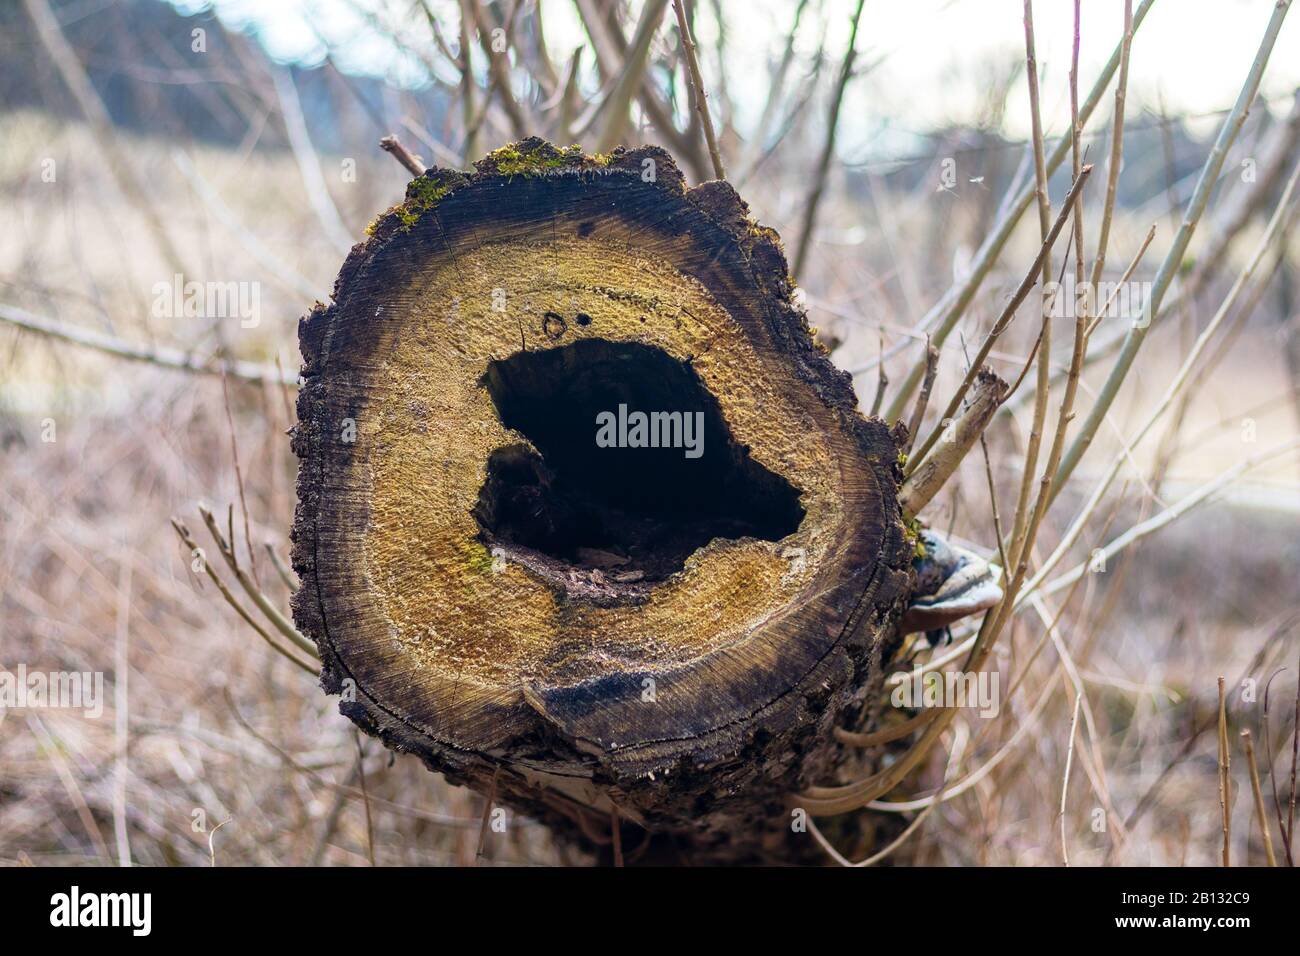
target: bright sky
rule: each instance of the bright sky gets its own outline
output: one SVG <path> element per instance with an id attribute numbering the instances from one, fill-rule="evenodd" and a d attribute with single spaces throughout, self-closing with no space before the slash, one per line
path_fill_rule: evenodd
<path id="1" fill-rule="evenodd" d="M 881 63 L 849 89 L 842 125 L 841 154 L 858 155 L 883 123 L 903 132 L 965 121 L 977 113 L 992 77 L 1025 53 L 1021 0 L 867 0 L 859 35 L 859 63 Z M 1130 78 L 1130 117 L 1144 106 L 1174 114 L 1202 115 L 1231 107 L 1257 50 L 1275 3 L 1271 0 L 1157 0 L 1135 39 Z M 271 55 L 280 60 L 318 62 L 322 52 L 317 31 L 336 45 L 336 56 L 345 69 L 413 82 L 419 73 L 368 25 L 356 8 L 370 7 L 388 23 L 403 23 L 415 4 L 410 0 L 212 0 L 212 5 L 229 27 L 254 28 Z M 797 0 L 721 0 L 727 19 L 728 65 L 741 124 L 757 115 L 766 84 L 742 82 L 740 78 L 765 76 L 770 59 L 779 55 Z M 1049 134 L 1066 126 L 1069 114 L 1067 81 L 1073 29 L 1072 0 L 1038 0 L 1034 8 L 1039 63 L 1043 70 L 1043 105 Z M 1123 18 L 1122 0 L 1084 0 L 1081 47 L 1081 98 L 1119 40 Z M 1300 27 L 1293 12 L 1276 43 L 1262 89 L 1263 96 L 1282 107 L 1300 84 Z M 583 39 L 569 0 L 544 0 L 546 36 L 559 61 Z M 842 55 L 854 0 L 821 0 L 829 23 L 824 42 L 835 61 Z M 715 66 L 717 26 L 708 14 L 714 5 L 700 2 L 698 31 L 707 75 Z M 1021 77 L 1008 104 L 1007 134 L 1024 137 L 1027 99 Z M 811 54 L 823 40 L 818 20 L 805 15 L 797 49 Z M 455 2 L 434 0 L 435 9 L 445 10 L 449 35 L 455 37 Z M 183 11 L 208 5 L 200 0 L 172 0 Z"/>

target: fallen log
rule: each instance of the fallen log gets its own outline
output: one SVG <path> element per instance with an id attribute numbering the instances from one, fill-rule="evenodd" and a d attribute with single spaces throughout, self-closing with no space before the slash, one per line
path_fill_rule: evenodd
<path id="1" fill-rule="evenodd" d="M 879 692 L 881 659 L 909 594 L 916 539 L 899 512 L 899 436 L 858 412 L 850 376 L 832 367 L 797 306 L 780 241 L 722 181 L 688 189 L 667 152 L 651 147 L 590 156 L 533 139 L 491 153 L 471 175 L 432 169 L 409 184 L 406 201 L 380 217 L 344 262 L 329 306 L 318 304 L 299 326 L 304 375 L 292 445 L 300 460 L 293 563 L 303 585 L 292 602 L 296 623 L 320 647 L 325 691 L 342 696 L 341 711 L 395 750 L 417 754 L 430 768 L 547 824 L 558 836 L 608 856 L 613 846 L 637 847 L 641 830 L 694 862 L 788 860 L 807 853 L 812 840 L 793 826 L 788 794 L 832 779 L 849 756 L 833 731 L 854 723 Z"/>

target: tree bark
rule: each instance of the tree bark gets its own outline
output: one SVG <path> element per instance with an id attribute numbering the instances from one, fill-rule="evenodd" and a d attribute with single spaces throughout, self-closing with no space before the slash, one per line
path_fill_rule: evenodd
<path id="1" fill-rule="evenodd" d="M 416 753 L 433 770 L 547 824 L 559 838 L 609 857 L 615 828 L 628 857 L 669 847 L 691 862 L 789 861 L 807 853 L 812 840 L 792 832 L 791 792 L 832 781 L 849 760 L 832 729 L 856 724 L 879 690 L 881 658 L 909 592 L 914 542 L 898 508 L 898 435 L 858 413 L 849 375 L 833 368 L 798 309 L 780 243 L 723 181 L 688 189 L 667 152 L 649 147 L 590 157 L 533 139 L 491 153 L 470 175 L 429 169 L 346 259 L 329 306 L 318 304 L 299 326 L 304 374 L 293 441 L 300 463 L 294 537 L 295 621 L 320 646 L 325 691 L 343 696 L 341 711 L 396 751 Z M 666 412 L 638 432 L 635 413 Z"/>

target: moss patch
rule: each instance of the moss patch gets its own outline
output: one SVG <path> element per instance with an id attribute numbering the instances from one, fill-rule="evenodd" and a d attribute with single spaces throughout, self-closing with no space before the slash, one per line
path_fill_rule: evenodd
<path id="1" fill-rule="evenodd" d="M 532 137 L 494 150 L 474 165 L 479 173 L 512 176 L 542 175 L 549 171 L 567 167 L 603 167 L 609 164 L 610 156 L 586 157 L 579 145 L 573 145 L 560 149 L 537 137 Z"/>
<path id="2" fill-rule="evenodd" d="M 405 201 L 395 209 L 403 231 L 409 231 L 427 211 L 435 207 L 441 200 L 458 186 L 467 181 L 462 174 L 452 171 L 435 169 L 423 176 L 415 178 L 408 184 Z"/>
<path id="3" fill-rule="evenodd" d="M 922 534 L 925 526 L 915 517 L 905 519 L 904 527 L 904 535 L 912 549 L 914 559 L 923 560 L 926 555 L 926 551 Z"/>
<path id="4" fill-rule="evenodd" d="M 656 185 L 677 196 L 685 192 L 684 180 L 669 155 L 659 147 L 639 147 L 633 150 L 620 146 L 607 153 L 586 155 L 579 144 L 559 148 L 538 137 L 530 137 L 493 151 L 475 163 L 473 172 L 432 168 L 409 183 L 404 201 L 388 209 L 365 228 L 365 235 L 375 242 L 383 242 L 396 235 L 409 233 L 426 212 L 438 206 L 449 193 L 468 184 L 492 177 L 539 177 L 567 171 L 621 171 L 641 174 L 643 161 L 653 158 L 657 169 Z"/>

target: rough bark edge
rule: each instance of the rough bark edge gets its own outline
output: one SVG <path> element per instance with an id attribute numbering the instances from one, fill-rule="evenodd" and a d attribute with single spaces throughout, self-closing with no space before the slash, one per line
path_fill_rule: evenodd
<path id="1" fill-rule="evenodd" d="M 304 385 L 299 396 L 299 424 L 293 431 L 293 449 L 305 466 L 321 452 L 314 408 L 325 334 L 337 309 L 346 303 L 351 282 L 379 252 L 411 230 L 421 217 L 454 191 L 513 176 L 618 175 L 641 178 L 645 160 L 654 160 L 654 185 L 675 198 L 684 198 L 738 243 L 760 293 L 775 307 L 766 315 L 773 338 L 784 346 L 800 377 L 829 409 L 836 411 L 878 475 L 885 527 L 874 573 L 839 638 L 802 681 L 751 715 L 735 735 L 723 727 L 695 739 L 691 754 L 592 755 L 583 752 L 537 714 L 528 730 L 509 739 L 511 752 L 564 755 L 591 769 L 592 782 L 639 805 L 651 790 L 671 788 L 677 798 L 716 793 L 719 775 L 754 779 L 754 761 L 786 758 L 792 765 L 761 767 L 759 778 L 768 780 L 773 800 L 807 782 L 831 761 L 831 728 L 843 711 L 875 677 L 887 626 L 902 608 L 910 579 L 911 546 L 895 496 L 901 476 L 895 454 L 879 454 L 897 445 L 897 435 L 859 413 L 850 374 L 834 368 L 810 330 L 805 312 L 792 301 L 794 286 L 777 232 L 752 221 L 747 206 L 730 185 L 716 180 L 690 189 L 669 154 L 659 147 L 619 148 L 604 156 L 587 156 L 577 147 L 560 150 L 535 137 L 490 153 L 468 174 L 432 168 L 408 185 L 406 200 L 382 214 L 367 231 L 369 239 L 354 246 L 336 278 L 331 306 L 317 302 L 299 325 Z M 396 751 L 417 753 L 429 767 L 456 782 L 484 790 L 484 774 L 502 769 L 495 760 L 430 738 L 358 690 L 356 702 L 341 703 L 341 712 Z M 316 486 L 299 472 L 292 561 L 304 585 L 293 601 L 296 620 L 322 649 L 322 686 L 328 694 L 341 693 L 347 673 L 326 635 L 315 584 L 315 560 L 308 547 L 320 508 Z M 497 781 L 501 800 L 557 826 L 566 815 L 539 805 L 535 788 L 510 777 Z M 707 830 L 710 813 L 691 814 Z M 669 771 L 664 780 L 649 775 Z"/>

